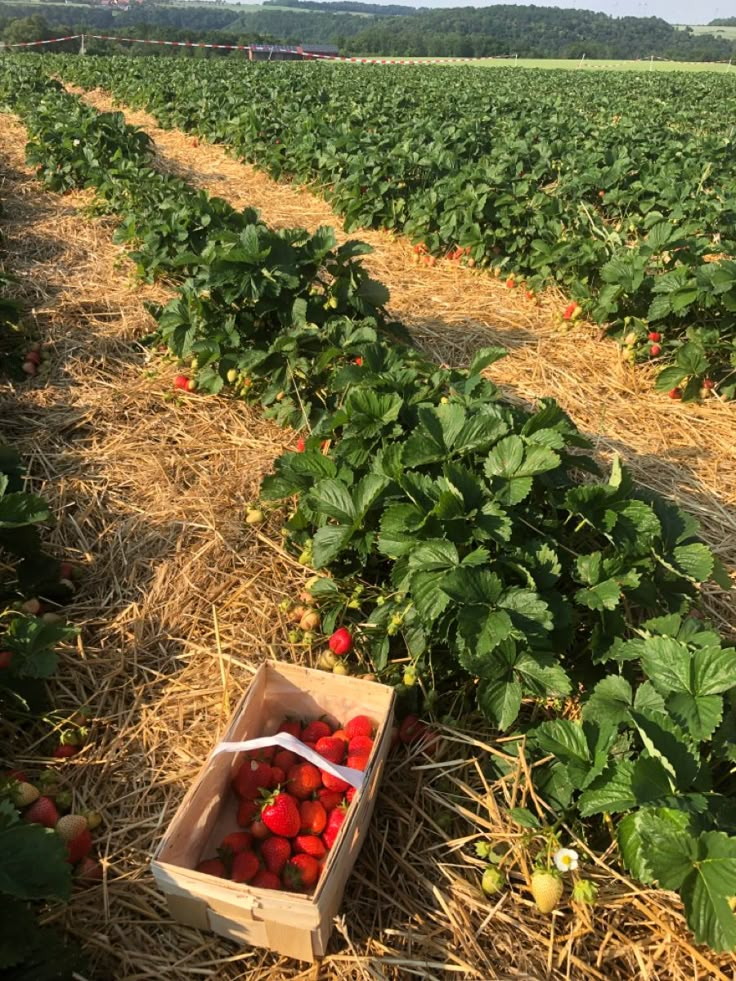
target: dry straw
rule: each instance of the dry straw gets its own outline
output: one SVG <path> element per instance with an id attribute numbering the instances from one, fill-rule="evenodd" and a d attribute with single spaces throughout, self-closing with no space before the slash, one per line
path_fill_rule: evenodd
<path id="1" fill-rule="evenodd" d="M 601 885 L 601 902 L 594 912 L 565 905 L 552 919 L 537 913 L 524 886 L 523 853 L 506 807 L 528 803 L 521 770 L 499 780 L 487 766 L 500 749 L 477 734 L 447 731 L 434 758 L 400 753 L 389 768 L 368 841 L 355 867 L 329 957 L 321 967 L 309 968 L 173 924 L 147 870 L 148 860 L 185 790 L 262 656 L 307 660 L 305 652 L 287 644 L 279 602 L 296 594 L 306 574 L 280 547 L 276 515 L 259 531 L 242 524 L 242 512 L 274 458 L 292 438 L 242 404 L 225 399 L 169 398 L 173 367 L 135 342 L 153 326 L 143 302 L 167 299 L 167 288 L 135 285 L 130 264 L 111 242 L 111 221 L 83 217 L 88 195 L 41 193 L 23 163 L 24 129 L 5 115 L 0 179 L 6 264 L 22 279 L 20 292 L 50 353 L 50 373 L 33 383 L 0 387 L 0 437 L 18 445 L 30 460 L 30 485 L 50 497 L 60 520 L 51 537 L 57 551 L 82 566 L 85 575 L 69 614 L 83 629 L 63 657 L 57 689 L 62 708 L 89 701 L 95 712 L 93 739 L 63 771 L 77 806 L 102 810 L 105 824 L 94 836 L 106 870 L 103 884 L 77 894 L 69 910 L 49 913 L 85 944 L 95 978 L 280 981 L 330 979 L 604 979 L 668 981 L 734 977 L 735 960 L 692 947 L 675 897 L 641 889 L 601 861 L 586 859 L 585 868 Z M 621 398 L 614 376 L 602 383 L 596 400 L 626 408 L 629 432 L 612 411 L 603 418 L 578 395 L 598 370 L 615 365 L 615 347 L 593 343 L 581 328 L 572 340 L 551 331 L 542 315 L 500 292 L 492 282 L 453 269 L 419 270 L 409 265 L 404 244 L 369 233 L 378 248 L 371 265 L 392 287 L 394 308 L 438 356 L 460 363 L 477 343 L 518 341 L 502 375 L 509 392 L 522 399 L 554 393 L 595 436 L 602 452 L 619 447 L 646 482 L 673 493 L 702 515 L 707 536 L 722 549 L 734 527 L 733 456 L 726 439 L 727 408 L 662 407 L 635 374 L 619 374 L 632 388 L 629 400 Z M 144 120 L 158 140 L 162 161 L 236 202 L 258 205 L 270 223 L 313 225 L 332 220 L 319 201 L 272 183 L 213 148 L 194 149 L 181 134 L 162 134 Z M 479 838 L 515 847 L 512 887 L 490 902 L 479 890 L 481 868 L 472 847 Z M 714 456 L 696 474 L 683 450 Z M 649 411 L 659 420 L 654 439 L 641 419 Z M 36 758 L 37 746 L 27 746 L 28 763 Z M 597 353 L 586 365 L 581 350 Z"/>

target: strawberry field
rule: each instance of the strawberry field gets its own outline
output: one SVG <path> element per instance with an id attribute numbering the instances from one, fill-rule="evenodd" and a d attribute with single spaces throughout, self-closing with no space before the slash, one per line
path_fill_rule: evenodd
<path id="1" fill-rule="evenodd" d="M 105 86 L 128 105 L 149 109 L 164 126 L 177 126 L 228 146 L 272 175 L 315 186 L 345 220 L 346 228 L 383 227 L 403 231 L 428 257 L 451 256 L 473 266 L 488 266 L 515 286 L 534 291 L 558 285 L 588 318 L 606 325 L 631 361 L 652 362 L 658 367 L 657 388 L 685 401 L 716 393 L 730 400 L 736 392 L 736 129 L 736 82 L 732 77 L 629 74 L 599 76 L 569 72 L 463 69 L 382 67 L 373 70 L 337 65 L 202 63 L 116 58 L 80 59 L 69 55 L 49 63 L 69 80 L 87 87 Z"/>
<path id="2" fill-rule="evenodd" d="M 45 188 L 59 192 L 88 187 L 96 213 L 113 219 L 115 241 L 126 249 L 141 281 L 166 280 L 173 295 L 153 308 L 156 329 L 144 339 L 150 350 L 165 348 L 178 368 L 174 388 L 183 400 L 214 396 L 256 407 L 286 432 L 290 449 L 279 456 L 244 515 L 248 526 L 279 529 L 282 549 L 309 574 L 302 595 L 282 604 L 294 627 L 290 640 L 326 669 L 370 674 L 396 686 L 406 741 L 421 739 L 429 753 L 439 738 L 415 719 L 428 716 L 450 733 L 462 727 L 495 734 L 494 750 L 483 762 L 483 780 L 499 781 L 516 772 L 524 804 L 508 810 L 517 844 L 502 851 L 478 840 L 479 878 L 491 900 L 530 885 L 539 912 L 555 911 L 571 873 L 574 903 L 594 905 L 598 886 L 582 869 L 606 858 L 641 883 L 679 892 L 695 942 L 721 952 L 736 950 L 736 822 L 733 815 L 736 651 L 704 613 L 703 589 L 729 588 L 728 571 L 702 540 L 697 520 L 665 498 L 637 485 L 619 459 L 603 469 L 572 419 L 549 397 L 527 410 L 506 399 L 486 375 L 505 352 L 496 346 L 479 349 L 467 370 L 438 365 L 415 347 L 406 328 L 387 315 L 388 292 L 361 265 L 368 248 L 355 241 L 338 245 L 331 229 L 274 231 L 252 209 L 241 211 L 155 166 L 150 138 L 117 115 L 101 114 L 48 78 L 37 61 L 18 59 L 0 65 L 0 98 L 28 129 L 27 161 Z M 692 83 L 689 121 L 672 122 L 658 76 L 658 100 L 639 77 L 611 80 L 606 100 L 584 89 L 541 94 L 524 126 L 518 76 L 499 78 L 486 110 L 475 78 L 451 97 L 442 75 L 414 76 L 362 75 L 358 97 L 353 70 L 309 66 L 308 84 L 294 90 L 294 65 L 270 66 L 263 76 L 244 66 L 240 93 L 221 65 L 203 65 L 195 86 L 190 66 L 132 65 L 115 62 L 116 91 L 128 103 L 146 104 L 163 120 L 231 144 L 275 174 L 320 181 L 352 225 L 379 223 L 401 228 L 438 253 L 458 246 L 537 287 L 556 279 L 589 311 L 639 339 L 628 347 L 646 357 L 653 325 L 672 364 L 663 384 L 693 396 L 707 379 L 731 395 L 736 271 L 730 257 L 736 235 L 726 193 L 735 166 L 718 112 L 702 106 L 710 81 Z M 99 81 L 97 62 L 45 62 L 89 86 Z M 628 108 L 617 137 L 603 123 L 622 101 Z M 426 121 L 401 118 L 415 98 L 426 107 Z M 574 117 L 587 142 L 558 136 Z M 698 112 L 699 140 L 689 131 Z"/>

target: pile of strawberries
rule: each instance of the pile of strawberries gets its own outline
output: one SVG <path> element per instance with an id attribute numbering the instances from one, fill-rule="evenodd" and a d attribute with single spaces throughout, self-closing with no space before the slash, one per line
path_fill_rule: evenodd
<path id="1" fill-rule="evenodd" d="M 197 871 L 256 887 L 306 893 L 313 891 L 338 835 L 356 791 L 345 781 L 330 774 L 292 752 L 276 746 L 248 753 L 232 780 L 232 788 L 238 798 L 237 823 L 243 830 L 226 835 L 217 851 L 217 856 L 200 862 Z M 328 761 L 362 771 L 366 769 L 373 746 L 374 722 L 365 715 L 357 715 L 340 728 L 334 728 L 322 719 L 303 725 L 299 720 L 285 719 L 277 731 L 291 734 Z"/>
<path id="2" fill-rule="evenodd" d="M 22 369 L 24 373 L 32 377 L 36 376 L 44 358 L 44 353 L 41 343 L 38 342 L 33 344 L 29 350 L 24 354 L 23 358 Z"/>
<path id="3" fill-rule="evenodd" d="M 12 802 L 21 812 L 22 820 L 54 830 L 62 840 L 66 848 L 68 862 L 75 866 L 74 873 L 76 879 L 88 883 L 101 880 L 104 874 L 100 863 L 90 854 L 93 844 L 91 832 L 100 825 L 102 819 L 98 812 L 88 812 L 84 814 L 60 813 L 70 803 L 65 792 L 58 790 L 51 774 L 39 780 L 40 788 L 28 780 L 24 771 L 12 770 L 7 773 L 4 785 Z"/>

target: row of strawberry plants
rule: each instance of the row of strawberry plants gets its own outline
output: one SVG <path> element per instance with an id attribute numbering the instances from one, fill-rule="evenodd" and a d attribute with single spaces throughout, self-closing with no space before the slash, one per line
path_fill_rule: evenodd
<path id="1" fill-rule="evenodd" d="M 88 877 L 99 867 L 93 859 L 84 859 L 92 840 L 67 844 L 61 814 L 71 806 L 72 795 L 63 785 L 58 770 L 62 760 L 76 753 L 77 745 L 86 735 L 86 715 L 76 719 L 54 709 L 49 685 L 58 669 L 57 645 L 70 640 L 76 632 L 58 611 L 73 595 L 72 565 L 56 560 L 43 548 L 42 529 L 53 521 L 47 501 L 25 489 L 21 457 L 13 448 L 0 444 L 0 728 L 5 769 L 0 775 L 0 895 L 4 904 L 0 934 L 0 970 L 17 979 L 69 978 L 85 965 L 79 951 L 53 929 L 39 925 L 38 918 L 49 903 L 70 898 L 74 872 L 77 879 Z M 23 379 L 17 349 L 23 338 L 20 305 L 5 292 L 12 278 L 3 272 L 0 276 L 0 319 L 3 375 Z M 19 756 L 26 755 L 28 746 L 48 733 L 49 754 L 57 763 L 30 779 L 26 771 L 15 768 Z M 27 356 L 34 355 L 25 374 L 34 374 L 41 360 L 40 345 L 33 345 Z"/>
<path id="2" fill-rule="evenodd" d="M 413 348 L 383 313 L 384 293 L 366 277 L 355 257 L 366 248 L 353 243 L 333 251 L 329 232 L 272 231 L 257 222 L 234 234 L 213 220 L 201 251 L 186 249 L 168 263 L 169 275 L 186 274 L 175 299 L 158 312 L 158 336 L 181 361 L 194 360 L 186 388 L 226 392 L 262 404 L 270 416 L 301 431 L 297 449 L 281 456 L 262 486 L 263 507 L 289 508 L 284 536 L 318 574 L 309 586 L 326 635 L 340 626 L 340 640 L 385 680 L 403 685 L 409 668 L 432 696 L 434 710 L 467 719 L 477 712 L 518 739 L 503 743 L 507 758 L 524 751 L 532 759 L 535 790 L 552 812 L 571 822 L 592 853 L 603 849 L 613 827 L 624 863 L 638 878 L 680 891 L 695 938 L 719 949 L 736 948 L 736 922 L 727 898 L 736 893 L 736 825 L 732 807 L 736 654 L 698 612 L 699 585 L 713 578 L 727 587 L 725 571 L 698 537 L 697 522 L 672 504 L 635 486 L 618 462 L 602 477 L 585 440 L 553 400 L 542 400 L 534 413 L 505 403 L 482 372 L 503 353 L 495 348 L 478 352 L 468 372 L 439 368 Z M 125 126 L 116 165 L 85 168 L 84 140 L 111 126 L 115 116 L 99 115 L 57 89 L 29 101 L 8 67 L 4 87 L 31 130 L 30 156 L 51 184 L 68 163 L 79 163 L 76 184 L 92 184 L 125 225 L 151 186 L 176 180 L 152 172 L 149 149 Z M 150 238 L 143 218 L 136 224 L 136 254 L 141 268 L 161 270 L 161 238 Z M 401 694 L 411 698 L 421 685 L 406 685 Z M 487 760 L 489 777 L 504 763 Z"/>
<path id="3" fill-rule="evenodd" d="M 19 978 L 70 978 L 83 964 L 80 952 L 52 928 L 39 926 L 38 918 L 49 902 L 69 900 L 74 872 L 77 879 L 88 877 L 98 866 L 92 859 L 84 860 L 92 839 L 76 843 L 77 853 L 72 853 L 59 824 L 62 812 L 71 806 L 71 794 L 65 789 L 57 768 L 87 731 L 85 719 L 66 719 L 67 713 L 54 711 L 49 686 L 58 667 L 57 645 L 74 637 L 75 631 L 56 610 L 71 594 L 72 584 L 63 578 L 66 567 L 43 550 L 40 529 L 52 519 L 46 500 L 24 490 L 19 454 L 7 446 L 0 446 L 0 724 L 6 768 L 0 778 L 0 892 L 3 902 L 3 917 L 0 929 L 0 968 Z M 17 755 L 26 755 L 27 747 L 50 731 L 57 746 L 47 754 L 56 758 L 56 765 L 40 772 L 37 780 L 15 766 Z"/>
<path id="4" fill-rule="evenodd" d="M 663 366 L 656 387 L 686 401 L 714 391 L 728 399 L 736 394 L 736 206 L 732 192 L 736 176 L 733 127 L 722 126 L 735 96 L 731 80 L 707 76 L 689 78 L 685 92 L 679 76 L 586 76 L 557 73 L 430 68 L 415 73 L 399 67 L 370 72 L 338 65 L 222 65 L 63 56 L 48 67 L 89 88 L 103 85 L 129 105 L 149 109 L 163 126 L 177 126 L 227 145 L 274 176 L 315 183 L 350 227 L 381 226 L 401 230 L 436 256 L 467 248 L 467 262 L 492 265 L 515 285 L 524 280 L 532 291 L 557 281 L 591 318 L 609 326 L 630 359 Z"/>

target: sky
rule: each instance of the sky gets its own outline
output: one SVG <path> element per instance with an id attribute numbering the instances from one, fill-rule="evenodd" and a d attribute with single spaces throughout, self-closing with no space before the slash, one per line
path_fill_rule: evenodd
<path id="1" fill-rule="evenodd" d="M 536 5 L 563 8 L 584 9 L 606 13 L 613 16 L 656 16 L 674 24 L 706 24 L 714 18 L 736 16 L 736 0 L 700 0 L 696 4 L 690 0 L 536 0 Z M 371 2 L 386 3 L 396 2 L 404 5 L 432 7 L 485 6 L 494 5 L 478 0 L 371 0 Z M 507 0 L 522 4 L 532 0 Z"/>

